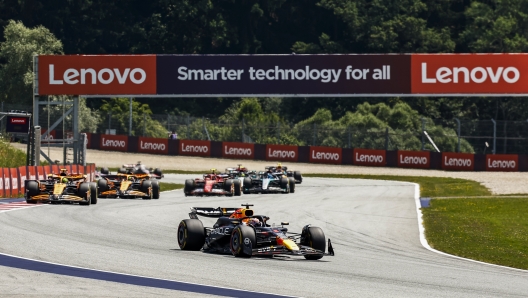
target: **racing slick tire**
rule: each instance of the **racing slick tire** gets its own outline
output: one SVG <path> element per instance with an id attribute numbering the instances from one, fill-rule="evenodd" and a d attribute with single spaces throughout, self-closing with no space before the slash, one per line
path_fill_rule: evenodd
<path id="1" fill-rule="evenodd" d="M 185 179 L 184 193 L 186 196 L 191 194 L 191 193 L 195 188 L 195 180 L 191 179 L 187 179 L 186 181 Z"/>
<path id="2" fill-rule="evenodd" d="M 89 182 L 90 190 L 90 203 L 93 204 L 97 204 L 98 199 L 97 184 L 98 183 L 93 182 Z"/>
<path id="3" fill-rule="evenodd" d="M 160 195 L 160 188 L 159 181 L 155 180 L 154 180 L 150 182 L 152 182 L 152 198 L 155 199 L 159 199 Z"/>
<path id="4" fill-rule="evenodd" d="M 162 173 L 161 169 L 157 168 L 156 167 L 153 171 L 153 174 L 157 175 L 159 177 L 155 177 L 158 179 L 161 179 L 162 175 Z"/>
<path id="5" fill-rule="evenodd" d="M 256 234 L 254 229 L 248 226 L 242 225 L 238 225 L 233 229 L 230 240 L 230 247 L 232 254 L 236 257 L 241 257 L 250 258 L 252 254 L 247 254 L 244 250 L 244 245 L 249 243 L 245 241 L 251 241 L 252 249 L 256 248 Z"/>
<path id="6" fill-rule="evenodd" d="M 239 179 L 235 179 L 233 180 L 234 188 L 234 196 L 241 196 L 241 181 Z"/>
<path id="7" fill-rule="evenodd" d="M 205 243 L 205 230 L 201 221 L 197 219 L 185 219 L 180 222 L 177 230 L 178 236 L 178 244 L 181 250 L 188 250 L 197 251 L 201 249 Z"/>
<path id="8" fill-rule="evenodd" d="M 40 193 L 39 188 L 39 183 L 36 181 L 28 181 L 26 185 L 26 203 L 29 204 L 36 204 L 37 202 L 37 200 L 28 199 L 32 196 L 38 195 Z"/>
<path id="9" fill-rule="evenodd" d="M 291 177 L 288 177 L 289 184 L 290 188 L 290 193 L 294 193 L 295 191 L 295 179 Z"/>
<path id="10" fill-rule="evenodd" d="M 324 233 L 322 229 L 318 227 L 306 226 L 302 229 L 301 238 L 301 245 L 309 246 L 309 247 L 325 252 L 326 245 L 326 241 Z M 304 257 L 309 260 L 317 260 L 322 258 L 324 256 L 321 254 L 319 255 L 305 255 Z"/>
<path id="11" fill-rule="evenodd" d="M 295 181 L 300 181 L 298 182 L 299 184 L 302 183 L 302 176 L 300 171 L 294 171 L 293 174 L 293 179 L 294 177 Z"/>
<path id="12" fill-rule="evenodd" d="M 126 174 L 127 172 L 126 168 L 122 167 L 120 168 L 119 168 L 117 172 L 120 174 Z"/>
<path id="13" fill-rule="evenodd" d="M 250 194 L 250 192 L 248 191 L 252 186 L 252 179 L 249 177 L 245 177 L 244 180 L 244 184 L 243 182 L 244 188 L 244 189 L 243 193 L 246 194 Z"/>
<path id="14" fill-rule="evenodd" d="M 143 197 L 143 199 L 148 200 L 152 199 L 153 197 L 153 192 L 151 188 L 149 191 L 149 187 L 150 189 L 152 185 L 152 181 L 148 180 L 143 180 L 141 183 L 140 187 L 140 191 L 145 193 L 149 196 Z"/>
<path id="15" fill-rule="evenodd" d="M 89 205 L 91 204 L 91 200 L 89 194 L 88 194 L 90 191 L 90 185 L 88 182 L 84 182 L 80 184 L 78 191 L 78 196 L 82 198 L 86 198 L 88 200 L 85 202 L 79 202 L 80 205 Z"/>
<path id="16" fill-rule="evenodd" d="M 229 179 L 224 182 L 224 190 L 228 192 L 226 195 L 227 196 L 233 196 L 235 191 L 234 190 L 235 187 L 234 186 L 233 179 Z"/>
<path id="17" fill-rule="evenodd" d="M 280 188 L 282 189 L 286 189 L 287 191 L 283 193 L 289 193 L 290 191 L 289 185 L 289 181 L 288 178 L 284 177 L 281 177 L 280 182 Z"/>
<path id="18" fill-rule="evenodd" d="M 110 174 L 110 172 L 108 168 L 109 167 L 103 167 L 100 169 L 100 173 L 102 174 L 106 174 L 106 175 Z"/>

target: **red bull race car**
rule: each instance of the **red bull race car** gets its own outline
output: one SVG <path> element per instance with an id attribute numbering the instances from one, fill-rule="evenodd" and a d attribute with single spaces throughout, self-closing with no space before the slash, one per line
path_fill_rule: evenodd
<path id="1" fill-rule="evenodd" d="M 185 196 L 241 196 L 241 181 L 238 179 L 233 179 L 227 174 L 222 174 L 216 173 L 216 169 L 212 169 L 210 174 L 203 174 L 203 178 L 189 179 L 185 180 L 184 192 Z"/>
<path id="2" fill-rule="evenodd" d="M 309 225 L 305 225 L 300 233 L 290 233 L 286 227 L 289 223 L 283 222 L 278 226 L 268 224 L 269 217 L 262 215 L 255 215 L 250 204 L 242 204 L 243 208 L 227 208 L 193 207 L 189 215 L 190 219 L 183 219 L 178 226 L 178 242 L 180 249 L 218 253 L 231 254 L 237 257 L 245 257 L 266 256 L 271 257 L 280 255 L 301 256 L 309 260 L 317 260 L 325 256 L 334 256 L 334 251 L 330 239 L 326 242 L 325 235 L 321 228 Z M 211 217 L 219 218 L 212 227 L 204 227 L 198 216 Z M 325 252 L 328 247 L 328 253 Z"/>

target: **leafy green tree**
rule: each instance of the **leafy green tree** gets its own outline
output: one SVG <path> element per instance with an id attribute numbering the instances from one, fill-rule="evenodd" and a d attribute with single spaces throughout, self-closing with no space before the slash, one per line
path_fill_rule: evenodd
<path id="1" fill-rule="evenodd" d="M 62 54 L 62 43 L 47 29 L 41 26 L 31 29 L 26 27 L 20 22 L 10 20 L 5 28 L 4 33 L 5 42 L 0 43 L 0 59 L 6 62 L 0 65 L 0 101 L 8 103 L 26 104 L 31 106 L 32 102 L 33 68 L 33 56 L 40 54 Z"/>

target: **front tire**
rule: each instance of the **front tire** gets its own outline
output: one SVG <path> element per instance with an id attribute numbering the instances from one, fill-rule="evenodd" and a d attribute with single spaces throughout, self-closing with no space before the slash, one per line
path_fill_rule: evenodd
<path id="1" fill-rule="evenodd" d="M 153 199 L 159 199 L 160 195 L 160 188 L 159 181 L 155 180 L 153 181 L 152 182 L 152 195 Z"/>
<path id="2" fill-rule="evenodd" d="M 195 188 L 195 180 L 191 179 L 187 179 L 186 181 L 185 179 L 184 194 L 186 195 L 190 195 Z"/>
<path id="3" fill-rule="evenodd" d="M 324 254 L 326 247 L 326 241 L 324 233 L 322 229 L 318 227 L 305 226 L 302 231 L 301 236 L 301 245 L 309 246 L 310 247 L 322 251 Z M 309 260 L 317 260 L 322 258 L 323 254 L 318 255 L 309 255 L 303 256 Z"/>
<path id="4" fill-rule="evenodd" d="M 141 182 L 141 187 L 140 185 L 141 192 L 143 192 L 148 195 L 147 196 L 142 198 L 148 200 L 152 199 L 153 195 L 152 186 L 152 181 L 148 180 L 145 180 Z"/>
<path id="5" fill-rule="evenodd" d="M 235 191 L 234 190 L 233 180 L 231 179 L 224 181 L 224 190 L 228 192 L 226 195 L 229 196 L 233 196 Z"/>
<path id="6" fill-rule="evenodd" d="M 249 258 L 253 255 L 247 254 L 244 250 L 244 246 L 247 241 L 251 241 L 252 249 L 256 248 L 256 236 L 255 231 L 252 227 L 241 225 L 237 225 L 239 226 L 235 227 L 231 235 L 230 243 L 230 247 L 232 254 L 236 257 L 242 257 Z"/>
<path id="7" fill-rule="evenodd" d="M 81 202 L 78 204 L 83 205 L 90 205 L 91 201 L 90 194 L 89 196 L 90 190 L 90 184 L 87 182 L 82 182 L 79 187 L 78 196 L 86 200 L 85 202 Z"/>
<path id="8" fill-rule="evenodd" d="M 302 183 L 302 176 L 300 171 L 294 171 L 293 176 L 296 181 L 300 181 L 298 182 L 299 184 Z"/>
<path id="9" fill-rule="evenodd" d="M 181 250 L 186 250 L 197 251 L 201 249 L 205 243 L 205 231 L 203 225 L 201 221 L 197 219 L 186 219 L 181 221 L 178 227 L 178 244 Z"/>
<path id="10" fill-rule="evenodd" d="M 238 179 L 234 179 L 234 195 L 237 196 L 241 196 L 241 181 Z"/>
<path id="11" fill-rule="evenodd" d="M 162 173 L 161 169 L 157 168 L 155 168 L 153 172 L 153 174 L 157 175 L 158 177 L 155 178 L 160 179 L 162 178 Z"/>
<path id="12" fill-rule="evenodd" d="M 109 169 L 107 167 L 103 167 L 100 169 L 100 173 L 103 174 L 107 175 L 110 174 Z"/>
<path id="13" fill-rule="evenodd" d="M 90 190 L 90 200 L 91 204 L 97 204 L 98 199 L 97 184 L 94 182 L 89 182 Z"/>
<path id="14" fill-rule="evenodd" d="M 291 177 L 289 177 L 288 180 L 289 181 L 290 193 L 294 193 L 295 191 L 295 179 Z"/>

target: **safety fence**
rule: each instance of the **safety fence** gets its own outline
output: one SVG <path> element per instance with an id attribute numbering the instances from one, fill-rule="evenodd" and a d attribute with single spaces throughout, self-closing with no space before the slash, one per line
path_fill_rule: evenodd
<path id="1" fill-rule="evenodd" d="M 25 180 L 45 180 L 49 174 L 59 174 L 60 169 L 66 169 L 71 173 L 81 173 L 86 175 L 88 181 L 93 181 L 95 178 L 96 168 L 95 164 L 90 164 L 85 166 L 72 164 L 66 165 L 55 165 L 38 166 L 23 166 L 16 168 L 0 168 L 0 198 L 19 197 L 25 193 Z"/>
<path id="2" fill-rule="evenodd" d="M 343 148 L 320 146 L 300 146 L 273 144 L 261 144 L 237 142 L 221 142 L 201 140 L 173 140 L 157 138 L 98 134 L 88 134 L 88 149 L 155 154 L 210 157 L 259 160 L 314 163 L 371 166 L 450 170 L 457 171 L 528 171 L 528 155 L 510 154 L 500 154 L 468 153 L 421 151 L 350 148 Z"/>

